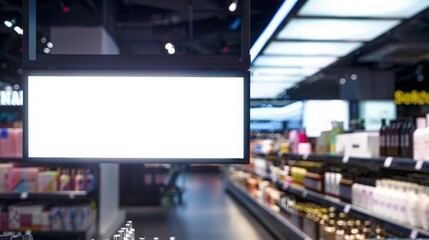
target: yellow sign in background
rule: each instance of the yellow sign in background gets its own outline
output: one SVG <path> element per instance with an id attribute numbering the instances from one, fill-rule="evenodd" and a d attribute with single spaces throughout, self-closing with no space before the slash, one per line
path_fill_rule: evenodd
<path id="1" fill-rule="evenodd" d="M 412 90 L 411 92 L 405 92 L 401 90 L 397 90 L 394 94 L 394 99 L 396 104 L 399 105 L 422 105 L 429 104 L 429 92 L 423 91 Z"/>

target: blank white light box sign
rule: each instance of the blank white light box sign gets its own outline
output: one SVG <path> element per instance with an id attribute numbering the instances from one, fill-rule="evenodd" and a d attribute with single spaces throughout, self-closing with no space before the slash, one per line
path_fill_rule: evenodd
<path id="1" fill-rule="evenodd" d="M 247 100 L 246 87 L 248 79 L 244 77 L 204 77 L 192 76 L 188 77 L 136 76 L 48 76 L 31 76 L 27 77 L 26 107 L 27 133 L 24 144 L 24 155 L 30 159 L 56 158 L 87 159 L 97 161 L 97 159 L 120 159 L 155 162 L 158 160 L 170 162 L 186 160 L 193 162 L 208 162 L 212 159 L 225 159 L 241 161 L 246 157 L 246 133 L 248 127 L 246 117 Z"/>

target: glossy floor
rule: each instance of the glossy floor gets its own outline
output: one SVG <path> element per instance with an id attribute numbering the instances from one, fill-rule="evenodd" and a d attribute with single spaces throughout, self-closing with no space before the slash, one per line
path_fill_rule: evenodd
<path id="1" fill-rule="evenodd" d="M 183 204 L 174 206 L 135 208 L 127 208 L 127 219 L 132 220 L 138 236 L 145 236 L 146 240 L 158 236 L 162 240 L 169 240 L 169 236 L 175 236 L 177 240 L 269 240 L 274 238 L 255 218 L 234 199 L 230 195 L 225 192 L 220 174 L 210 173 L 194 173 L 186 175 L 183 181 L 186 187 L 186 191 L 183 198 Z"/>

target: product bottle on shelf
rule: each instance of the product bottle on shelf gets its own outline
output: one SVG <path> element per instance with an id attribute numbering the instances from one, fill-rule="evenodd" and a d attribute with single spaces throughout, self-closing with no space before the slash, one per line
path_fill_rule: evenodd
<path id="1" fill-rule="evenodd" d="M 419 190 L 417 184 L 412 184 L 412 188 L 411 186 L 408 195 L 407 214 L 408 223 L 413 226 L 418 227 L 420 227 L 418 208 L 419 199 L 418 194 L 419 196 Z"/>
<path id="2" fill-rule="evenodd" d="M 422 140 L 423 142 L 423 155 L 424 161 L 429 161 L 429 112 L 426 116 L 426 127 L 424 131 L 424 135 Z"/>
<path id="3" fill-rule="evenodd" d="M 61 175 L 60 177 L 60 181 L 59 190 L 62 191 L 70 191 L 71 189 L 71 179 L 70 175 L 69 175 L 67 170 L 63 170 Z"/>
<path id="4" fill-rule="evenodd" d="M 90 192 L 94 190 L 95 186 L 95 178 L 93 174 L 92 174 L 90 169 L 88 169 L 90 168 L 86 169 L 85 178 L 85 182 L 86 186 L 85 187 L 86 191 Z"/>
<path id="5" fill-rule="evenodd" d="M 424 230 L 428 231 L 429 229 L 429 182 L 426 182 L 426 186 L 425 191 L 426 197 L 423 202 L 421 206 L 421 210 L 423 214 L 422 221 L 422 226 Z"/>
<path id="6" fill-rule="evenodd" d="M 379 131 L 379 138 L 380 156 L 387 156 L 386 138 L 387 131 L 386 120 L 387 119 L 381 119 L 382 125 Z"/>
<path id="7" fill-rule="evenodd" d="M 426 119 L 424 118 L 418 118 L 416 119 L 416 123 L 417 129 L 414 131 L 413 136 L 413 155 L 415 160 L 419 161 L 423 161 L 424 159 L 424 153 L 423 149 L 424 145 L 423 140 L 424 142 L 426 123 Z"/>
<path id="8" fill-rule="evenodd" d="M 85 176 L 83 174 L 83 170 L 79 169 L 78 168 L 77 173 L 74 177 L 74 190 L 79 191 L 84 191 L 86 190 L 85 185 Z"/>
<path id="9" fill-rule="evenodd" d="M 330 152 L 331 154 L 335 154 L 337 152 L 335 151 L 336 139 L 337 135 L 343 133 L 344 131 L 343 127 L 343 123 L 342 122 L 338 122 L 334 121 L 332 123 L 332 128 L 330 138 Z"/>
<path id="10" fill-rule="evenodd" d="M 400 144 L 399 138 L 401 130 L 401 125 L 402 125 L 400 121 L 396 121 L 396 120 L 391 122 L 391 135 L 390 139 L 391 141 L 389 157 L 397 157 L 400 155 L 399 151 L 400 147 L 399 142 Z"/>
<path id="11" fill-rule="evenodd" d="M 386 146 L 386 156 L 390 156 L 391 155 L 392 139 L 392 121 L 390 121 L 389 125 L 386 125 L 385 140 Z"/>
<path id="12" fill-rule="evenodd" d="M 407 119 L 404 123 L 402 128 L 401 131 L 401 157 L 406 158 L 413 158 L 413 134 L 415 130 L 415 127 L 412 121 L 412 119 Z"/>

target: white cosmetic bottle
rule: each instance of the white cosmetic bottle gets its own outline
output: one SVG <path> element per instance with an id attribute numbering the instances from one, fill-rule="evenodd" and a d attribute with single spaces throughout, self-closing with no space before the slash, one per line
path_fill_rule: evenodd
<path id="1" fill-rule="evenodd" d="M 426 125 L 427 127 L 425 128 L 424 133 L 422 137 L 422 145 L 423 157 L 424 161 L 429 161 L 429 112 L 426 116 Z"/>
<path id="2" fill-rule="evenodd" d="M 413 155 L 415 160 L 418 161 L 423 161 L 424 159 L 423 144 L 424 138 L 426 134 L 426 119 L 424 118 L 418 118 L 416 119 L 416 123 L 417 129 L 414 131 L 413 136 Z"/>

